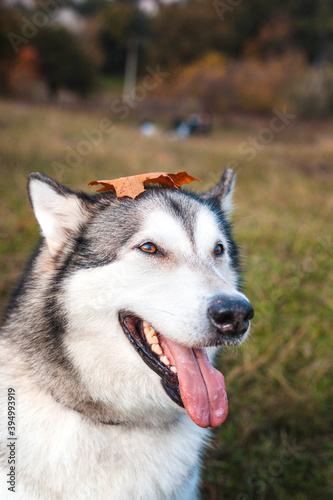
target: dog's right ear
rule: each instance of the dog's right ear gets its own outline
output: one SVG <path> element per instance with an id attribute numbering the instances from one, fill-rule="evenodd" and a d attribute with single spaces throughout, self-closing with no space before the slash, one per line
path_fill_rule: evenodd
<path id="1" fill-rule="evenodd" d="M 84 206 L 78 195 L 58 183 L 45 175 L 38 172 L 34 172 L 28 176 L 28 191 L 32 207 L 37 220 L 41 229 L 42 234 L 45 238 L 50 253 L 53 257 L 64 247 L 69 235 L 77 230 L 84 219 Z"/>

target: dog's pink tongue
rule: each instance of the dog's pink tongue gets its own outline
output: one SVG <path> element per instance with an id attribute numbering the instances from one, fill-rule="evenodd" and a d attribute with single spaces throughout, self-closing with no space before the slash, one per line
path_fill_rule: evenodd
<path id="1" fill-rule="evenodd" d="M 228 409 L 228 405 L 223 374 L 214 368 L 213 368 L 204 349 L 190 349 L 173 342 L 168 339 L 167 343 L 177 369 L 180 389 L 182 399 L 187 412 L 193 421 L 200 427 L 216 427 L 222 424 L 227 417 Z"/>

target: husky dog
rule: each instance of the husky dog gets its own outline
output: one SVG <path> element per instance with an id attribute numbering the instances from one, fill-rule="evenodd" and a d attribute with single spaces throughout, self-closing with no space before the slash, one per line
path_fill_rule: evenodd
<path id="1" fill-rule="evenodd" d="M 135 199 L 119 198 L 111 191 L 90 195 L 73 192 L 41 173 L 33 173 L 29 176 L 28 189 L 31 203 L 43 237 L 13 297 L 0 337 L 0 499 L 28 500 L 197 500 L 201 455 L 210 427 L 220 426 L 227 416 L 227 401 L 223 375 L 211 365 L 217 346 L 238 346 L 247 336 L 254 309 L 239 289 L 238 259 L 236 246 L 232 239 L 228 218 L 234 181 L 233 171 L 228 169 L 214 188 L 201 195 L 164 187 L 151 187 Z"/>

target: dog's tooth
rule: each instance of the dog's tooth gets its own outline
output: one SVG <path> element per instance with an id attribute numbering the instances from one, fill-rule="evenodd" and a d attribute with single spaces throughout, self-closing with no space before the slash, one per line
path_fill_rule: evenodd
<path id="1" fill-rule="evenodd" d="M 159 342 L 158 338 L 155 333 L 148 333 L 150 334 L 146 334 L 146 337 L 147 341 L 150 345 L 155 344 L 159 344 Z"/>
<path id="2" fill-rule="evenodd" d="M 155 329 L 150 325 L 148 323 L 148 326 L 144 325 L 145 322 L 143 322 L 143 325 L 144 333 L 146 337 L 147 341 L 150 345 L 153 344 L 157 344 L 159 343 L 158 338 L 157 338 Z"/>
<path id="3" fill-rule="evenodd" d="M 144 324 L 145 322 L 143 322 L 143 328 L 146 335 L 147 334 L 152 334 L 156 333 L 154 328 L 150 325 L 149 324 L 149 323 Z"/>
<path id="4" fill-rule="evenodd" d="M 163 351 L 160 345 L 158 344 L 152 344 L 151 346 L 151 350 L 158 355 L 164 354 L 163 353 Z"/>
<path id="5" fill-rule="evenodd" d="M 170 364 L 170 363 L 169 359 L 165 356 L 160 356 L 160 361 L 167 366 L 171 365 Z"/>
<path id="6" fill-rule="evenodd" d="M 172 372 L 176 374 L 177 372 L 177 368 L 174 366 L 170 366 L 169 368 Z"/>

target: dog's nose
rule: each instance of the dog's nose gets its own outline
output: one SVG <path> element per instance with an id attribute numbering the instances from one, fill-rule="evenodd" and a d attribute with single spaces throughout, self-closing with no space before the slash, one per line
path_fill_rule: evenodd
<path id="1" fill-rule="evenodd" d="M 208 315 L 210 320 L 217 329 L 223 334 L 233 335 L 236 336 L 244 334 L 248 328 L 249 322 L 254 317 L 254 311 L 249 301 L 245 298 L 226 295 L 219 295 L 213 299 L 208 309 Z"/>

